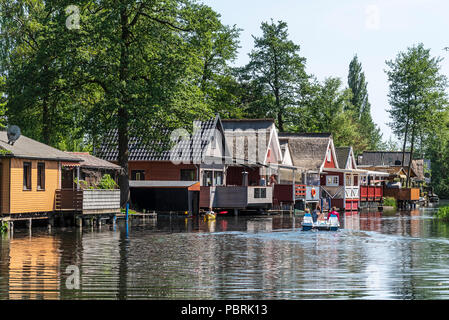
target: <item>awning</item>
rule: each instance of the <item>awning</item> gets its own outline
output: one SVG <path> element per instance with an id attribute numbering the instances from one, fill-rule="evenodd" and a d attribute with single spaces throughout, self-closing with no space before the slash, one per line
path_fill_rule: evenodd
<path id="1" fill-rule="evenodd" d="M 78 162 L 61 162 L 61 165 L 64 167 L 80 167 L 80 163 Z"/>
<path id="2" fill-rule="evenodd" d="M 143 180 L 130 180 L 129 183 L 129 187 L 132 188 L 187 188 L 188 190 L 195 191 L 199 191 L 200 189 L 200 183 L 197 181 L 163 181 Z"/>

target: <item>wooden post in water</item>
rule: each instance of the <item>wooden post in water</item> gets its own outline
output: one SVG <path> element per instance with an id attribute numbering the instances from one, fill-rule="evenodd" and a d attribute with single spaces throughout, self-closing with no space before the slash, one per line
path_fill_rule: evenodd
<path id="1" fill-rule="evenodd" d="M 27 225 L 29 232 L 30 236 L 32 232 L 32 220 L 30 217 L 27 221 Z"/>

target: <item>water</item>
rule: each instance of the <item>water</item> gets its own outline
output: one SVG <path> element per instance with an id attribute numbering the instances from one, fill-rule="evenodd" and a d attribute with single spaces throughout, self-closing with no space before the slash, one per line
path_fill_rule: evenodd
<path id="1" fill-rule="evenodd" d="M 0 240 L 0 299 L 449 299 L 449 225 L 434 219 L 434 209 L 420 209 L 409 212 L 375 212 L 342 215 L 342 229 L 337 232 L 315 231 L 304 232 L 300 230 L 301 219 L 288 216 L 230 217 L 218 217 L 217 221 L 207 222 L 197 219 L 165 218 L 132 225 L 127 232 L 123 223 L 113 230 L 108 226 L 94 229 L 85 228 L 81 231 L 76 228 L 54 229 L 49 233 L 45 228 L 35 229 L 30 237 L 27 229 L 15 229 L 12 239 L 5 236 Z M 65 273 L 69 266 L 79 267 L 79 289 L 71 287 L 74 272 Z"/>

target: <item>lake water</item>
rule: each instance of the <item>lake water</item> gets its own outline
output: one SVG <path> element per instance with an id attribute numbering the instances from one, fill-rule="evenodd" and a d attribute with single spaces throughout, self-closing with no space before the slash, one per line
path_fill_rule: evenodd
<path id="1" fill-rule="evenodd" d="M 300 228 L 301 218 L 287 215 L 247 217 L 218 217 L 216 221 L 208 222 L 196 218 L 166 217 L 140 223 L 133 222 L 127 233 L 123 222 L 113 231 L 111 226 L 103 226 L 99 229 L 57 228 L 49 232 L 46 228 L 34 229 L 30 236 L 27 229 L 16 228 L 12 237 L 4 235 L 0 241 L 0 299 L 449 299 L 449 225 L 434 218 L 435 209 L 426 208 L 406 212 L 366 212 L 341 215 L 342 229 L 336 232 L 316 231 L 303 232 Z"/>

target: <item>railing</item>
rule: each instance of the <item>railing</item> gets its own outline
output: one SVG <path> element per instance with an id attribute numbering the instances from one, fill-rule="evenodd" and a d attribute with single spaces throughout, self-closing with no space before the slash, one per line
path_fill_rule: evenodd
<path id="1" fill-rule="evenodd" d="M 408 201 L 418 201 L 420 196 L 420 189 L 418 188 L 385 188 L 383 191 L 384 196 L 389 197 L 393 197 L 397 200 Z"/>
<path id="2" fill-rule="evenodd" d="M 60 211 L 76 211 L 86 213 L 112 212 L 116 212 L 120 211 L 120 190 L 118 189 L 111 190 L 95 189 L 76 190 L 66 189 L 57 189 L 55 196 L 55 210 Z"/>
<path id="3" fill-rule="evenodd" d="M 57 189 L 55 195 L 55 209 L 59 211 L 64 210 L 78 211 L 82 210 L 83 202 L 83 190 L 61 189 Z"/>
<path id="4" fill-rule="evenodd" d="M 306 195 L 306 185 L 304 185 L 296 184 L 295 187 L 295 196 L 298 197 L 305 197 Z"/>
<path id="5" fill-rule="evenodd" d="M 383 193 L 383 187 L 381 186 L 360 186 L 360 200 L 365 202 L 368 201 L 379 201 L 382 199 Z"/>
<path id="6" fill-rule="evenodd" d="M 201 187 L 200 196 L 200 207 L 205 208 L 211 207 L 214 208 L 245 208 L 248 206 L 256 207 L 260 205 L 262 207 L 268 204 L 272 204 L 273 198 L 273 188 L 270 186 L 217 186 L 215 187 Z"/>
<path id="7" fill-rule="evenodd" d="M 358 199 L 359 197 L 359 187 L 357 186 L 346 186 L 345 189 L 345 198 L 348 199 Z"/>

